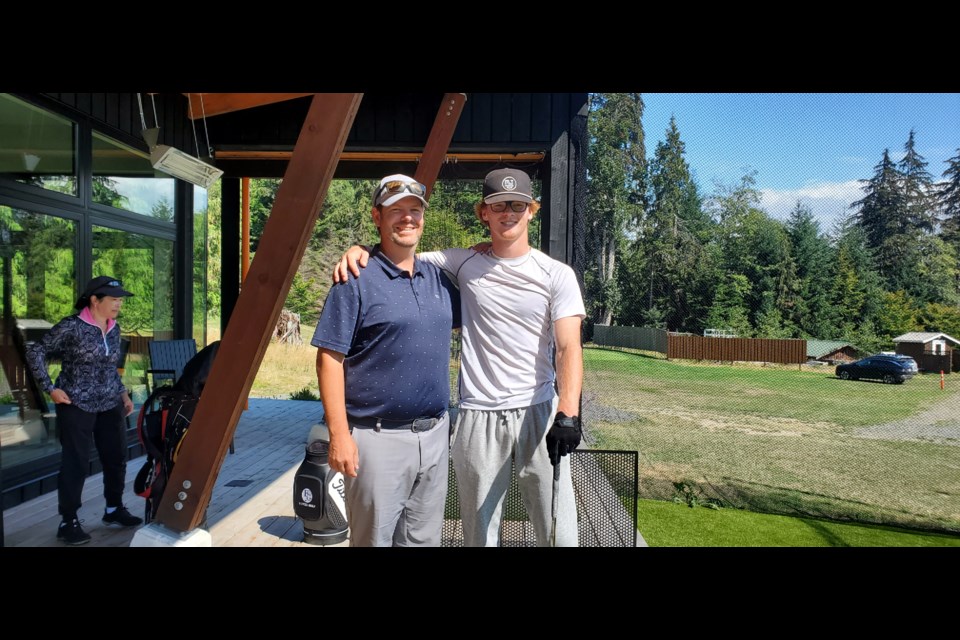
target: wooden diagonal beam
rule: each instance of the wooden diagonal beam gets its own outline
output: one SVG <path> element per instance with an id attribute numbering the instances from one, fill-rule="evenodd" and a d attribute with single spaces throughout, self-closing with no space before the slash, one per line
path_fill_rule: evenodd
<path id="1" fill-rule="evenodd" d="M 169 480 L 157 514 L 157 521 L 176 531 L 189 531 L 200 524 L 243 407 L 309 239 L 363 94 L 319 94 L 314 96 L 246 280 L 222 339 L 220 348 L 179 457 Z"/>
<path id="2" fill-rule="evenodd" d="M 204 114 L 208 117 L 288 100 L 311 95 L 306 93 L 192 93 L 187 95 L 190 99 L 191 108 L 188 114 L 189 119 L 202 118 Z"/>
<path id="3" fill-rule="evenodd" d="M 443 98 L 434 123 L 424 148 L 424 152 L 416 171 L 414 178 L 425 185 L 427 189 L 426 197 L 429 199 L 433 187 L 443 163 L 466 100 L 466 93 L 446 93 Z"/>

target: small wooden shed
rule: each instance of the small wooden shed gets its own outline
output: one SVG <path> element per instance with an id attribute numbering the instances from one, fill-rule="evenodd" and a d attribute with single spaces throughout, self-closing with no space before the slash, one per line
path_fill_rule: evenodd
<path id="1" fill-rule="evenodd" d="M 917 362 L 919 370 L 934 373 L 941 371 L 947 373 L 960 370 L 960 359 L 954 356 L 960 356 L 960 352 L 955 351 L 954 346 L 960 345 L 959 341 L 942 332 L 908 332 L 893 339 L 897 353 L 910 356 Z"/>

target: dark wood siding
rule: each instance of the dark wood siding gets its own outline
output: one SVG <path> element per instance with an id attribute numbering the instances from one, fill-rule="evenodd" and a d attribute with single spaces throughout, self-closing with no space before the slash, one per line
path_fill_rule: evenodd
<path id="1" fill-rule="evenodd" d="M 68 117 L 87 117 L 94 123 L 94 127 L 109 135 L 115 135 L 119 131 L 127 136 L 119 136 L 122 142 L 147 150 L 141 136 L 142 123 L 135 93 L 49 93 L 43 95 L 77 112 L 67 113 Z M 169 144 L 194 154 L 195 147 L 192 129 L 187 114 L 187 97 L 181 94 L 158 94 L 156 98 L 157 119 L 161 128 L 159 140 L 161 144 Z M 141 94 L 147 128 L 155 126 L 153 108 L 149 94 Z M 205 142 L 202 129 L 198 129 L 201 151 L 205 154 Z"/>
<path id="2" fill-rule="evenodd" d="M 462 121 L 466 115 L 471 121 L 472 136 L 460 140 L 456 134 L 453 140 L 458 143 L 483 143 L 492 141 L 491 122 L 491 116 L 492 94 L 474 94 L 469 96 L 465 106 L 465 112 L 461 117 Z M 461 127 L 458 122 L 457 134 Z"/>
<path id="3" fill-rule="evenodd" d="M 896 346 L 896 353 L 910 356 L 917 362 L 919 371 L 937 373 L 942 370 L 947 373 L 957 369 L 956 365 L 957 359 L 952 345 L 948 342 L 946 345 L 944 354 L 940 355 L 930 352 L 931 344 L 898 342 Z"/>
<path id="4" fill-rule="evenodd" d="M 924 353 L 913 358 L 917 362 L 919 371 L 930 373 L 938 373 L 941 371 L 948 374 L 951 370 L 951 357 L 949 354 L 941 355 L 937 355 L 930 353 Z"/>
<path id="5" fill-rule="evenodd" d="M 511 122 L 512 126 L 511 133 L 511 141 L 516 142 L 529 142 L 531 139 L 531 98 L 530 94 L 514 94 L 512 102 Z"/>
<path id="6" fill-rule="evenodd" d="M 511 111 L 512 113 L 511 100 L 512 94 L 497 93 L 492 95 L 491 114 L 491 133 L 493 140 L 500 141 L 512 141 L 511 134 L 512 130 L 511 123 Z"/>
<path id="7" fill-rule="evenodd" d="M 922 357 L 924 350 L 924 345 L 921 343 L 912 343 L 900 342 L 896 344 L 896 353 L 910 356 L 919 362 L 918 358 Z"/>
<path id="8" fill-rule="evenodd" d="M 572 104 L 577 108 L 586 103 L 586 94 L 475 93 L 469 95 L 451 145 L 451 151 L 471 151 L 498 149 L 505 152 L 547 150 L 559 134 L 569 128 Z M 421 149 L 429 133 L 443 97 L 443 93 L 365 94 L 347 141 L 346 150 L 378 150 Z M 311 98 L 301 98 L 209 118 L 208 123 L 215 148 L 239 147 L 289 150 L 294 144 Z"/>

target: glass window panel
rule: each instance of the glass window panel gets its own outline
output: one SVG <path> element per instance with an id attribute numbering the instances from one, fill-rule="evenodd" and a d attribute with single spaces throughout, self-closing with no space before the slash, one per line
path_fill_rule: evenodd
<path id="1" fill-rule="evenodd" d="M 18 182 L 72 195 L 77 195 L 76 160 L 74 122 L 32 105 L 7 94 L 0 94 L 0 176 L 12 179 Z"/>
<path id="2" fill-rule="evenodd" d="M 207 242 L 208 206 L 209 196 L 208 191 L 195 185 L 193 208 L 194 213 L 193 242 L 193 312 L 192 333 L 199 349 L 206 345 L 208 271 L 207 270 L 208 259 Z"/>
<path id="3" fill-rule="evenodd" d="M 94 202 L 149 216 L 173 223 L 174 179 L 154 170 L 147 154 L 122 144 L 104 135 L 93 132 L 93 174 L 92 197 Z"/>
<path id="4" fill-rule="evenodd" d="M 2 334 L 0 345 L 0 451 L 5 469 L 59 451 L 52 402 L 35 384 L 32 374 L 28 373 L 24 358 L 25 343 L 41 338 L 46 329 L 73 312 L 76 292 L 75 251 L 77 244 L 77 224 L 71 221 L 7 206 L 0 206 L 0 309 L 0 327 Z M 54 361 L 47 372 L 55 379 L 61 366 Z"/>
<path id="5" fill-rule="evenodd" d="M 173 339 L 173 304 L 174 264 L 173 241 L 93 225 L 93 276 L 108 275 L 122 280 L 124 288 L 135 295 L 126 299 L 118 319 L 122 334 L 131 341 L 125 368 L 123 380 L 136 404 L 145 400 L 145 370 L 149 368 L 147 342 L 152 339 Z"/>

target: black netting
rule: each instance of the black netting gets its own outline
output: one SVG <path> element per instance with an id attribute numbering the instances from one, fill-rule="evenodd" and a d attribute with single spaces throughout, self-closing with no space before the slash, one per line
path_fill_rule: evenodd
<path id="1" fill-rule="evenodd" d="M 571 454 L 571 471 L 578 512 L 579 546 L 584 547 L 634 547 L 637 542 L 637 478 L 638 460 L 636 451 L 577 450 Z M 511 477 L 511 484 L 504 500 L 502 521 L 500 531 L 500 547 L 524 547 L 537 546 L 536 537 L 522 501 L 514 467 Z M 458 506 L 456 476 L 451 461 L 449 473 L 448 491 L 443 532 L 443 546 L 457 547 L 463 545 L 463 535 Z"/>

